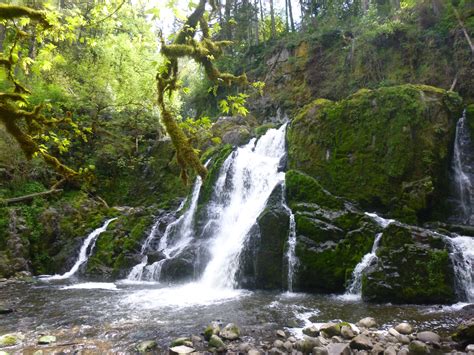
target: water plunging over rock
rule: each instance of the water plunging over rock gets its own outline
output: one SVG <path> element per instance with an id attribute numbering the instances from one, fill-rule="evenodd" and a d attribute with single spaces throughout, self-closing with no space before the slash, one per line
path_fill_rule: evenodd
<path id="1" fill-rule="evenodd" d="M 41 277 L 41 279 L 46 281 L 51 280 L 58 280 L 70 278 L 72 276 L 77 273 L 77 272 L 82 265 L 85 264 L 92 253 L 95 245 L 96 240 L 101 233 L 105 232 L 109 224 L 118 218 L 113 218 L 107 220 L 101 227 L 96 229 L 88 235 L 88 236 L 84 241 L 81 247 L 78 258 L 72 268 L 67 272 L 61 275 L 57 275 Z"/>
<path id="2" fill-rule="evenodd" d="M 453 238 L 449 238 L 452 246 L 452 252 L 451 256 L 454 267 L 456 287 L 457 294 L 460 301 L 474 302 L 474 237 L 458 236 Z"/>
<path id="3" fill-rule="evenodd" d="M 474 211 L 473 207 L 474 199 L 474 188 L 473 184 L 474 176 L 474 149 L 466 116 L 466 111 L 464 111 L 462 117 L 458 120 L 456 128 L 456 135 L 454 145 L 452 165 L 454 187 L 455 203 L 455 210 L 451 220 L 463 224 L 474 225 Z"/>
<path id="4" fill-rule="evenodd" d="M 359 263 L 355 266 L 353 273 L 353 279 L 348 289 L 348 294 L 355 295 L 361 295 L 362 287 L 362 277 L 363 273 L 372 263 L 377 257 L 376 252 L 378 248 L 380 240 L 382 237 L 383 233 L 377 233 L 371 252 L 365 255 Z"/>
<path id="5" fill-rule="evenodd" d="M 279 164 L 285 153 L 285 140 L 286 124 L 277 129 L 271 129 L 257 141 L 253 139 L 246 145 L 238 149 L 228 157 L 221 170 L 216 186 L 215 193 L 208 207 L 210 217 L 207 232 L 210 236 L 207 245 L 209 253 L 209 261 L 205 269 L 201 280 L 202 284 L 211 287 L 233 287 L 237 285 L 235 278 L 239 265 L 240 254 L 252 228 L 257 218 L 264 208 L 267 200 L 275 186 L 284 179 L 284 173 L 278 171 Z"/>
<path id="6" fill-rule="evenodd" d="M 188 209 L 175 221 L 169 224 L 161 236 L 157 250 L 163 254 L 163 258 L 148 265 L 148 256 L 145 254 L 152 240 L 156 238 L 159 233 L 159 227 L 163 220 L 158 219 L 142 246 L 141 253 L 143 256 L 142 261 L 131 270 L 127 278 L 130 281 L 159 281 L 161 277 L 161 273 L 166 263 L 173 263 L 173 258 L 179 255 L 188 245 L 192 241 L 193 235 L 193 223 L 198 201 L 199 194 L 202 184 L 202 179 L 198 177 L 193 187 L 190 203 Z M 180 211 L 184 207 L 183 203 L 176 212 Z"/>
<path id="7" fill-rule="evenodd" d="M 357 264 L 353 271 L 351 284 L 349 286 L 346 295 L 353 295 L 359 297 L 361 296 L 362 288 L 362 278 L 363 274 L 366 270 L 377 258 L 376 253 L 380 243 L 383 233 L 381 232 L 376 235 L 371 251 L 369 253 L 365 254 L 361 261 Z M 385 228 L 391 223 L 395 220 L 387 219 L 383 218 L 374 213 L 364 213 L 370 217 L 378 224 L 383 228 Z"/>

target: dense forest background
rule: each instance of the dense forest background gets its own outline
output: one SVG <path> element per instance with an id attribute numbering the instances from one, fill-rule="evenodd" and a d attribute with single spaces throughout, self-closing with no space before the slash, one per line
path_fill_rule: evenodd
<path id="1" fill-rule="evenodd" d="M 22 98 L 14 101 L 15 109 L 38 113 L 45 120 L 32 125 L 27 117 L 18 126 L 33 141 L 34 151 L 27 151 L 5 127 L 0 127 L 0 246 L 4 276 L 28 268 L 37 273 L 50 271 L 54 263 L 51 254 L 64 253 L 58 260 L 64 260 L 75 245 L 65 248 L 61 238 L 81 236 L 106 215 L 117 213 L 110 210 L 110 206 L 126 206 L 130 212 L 121 224 L 123 238 L 104 235 L 102 253 L 87 267 L 100 268 L 103 263 L 123 266 L 125 252 L 134 249 L 157 211 L 176 206 L 189 189 L 180 178 L 180 162 L 163 126 L 157 103 L 157 76 L 169 63 L 161 49 L 175 40 L 188 16 L 198 4 L 175 1 L 157 2 L 119 0 L 60 1 L 5 1 L 11 5 L 22 5 L 45 12 L 48 25 L 29 17 L 3 18 L 0 27 L 0 51 L 7 64 L 0 68 L 0 104 L 6 107 L 12 103 L 9 93 L 20 93 Z M 250 85 L 229 85 L 209 80 L 204 67 L 187 56 L 179 59 L 179 78 L 173 94 L 166 97 L 166 104 L 203 162 L 230 144 L 239 144 L 294 115 L 316 98 L 340 100 L 362 89 L 372 89 L 408 83 L 430 85 L 460 93 L 466 107 L 474 102 L 473 61 L 474 2 L 467 0 L 304 0 L 276 3 L 272 0 L 218 0 L 207 6 L 204 18 L 209 25 L 207 36 L 214 41 L 231 41 L 220 58 L 208 57 L 221 72 L 247 75 Z M 16 201 L 17 197 L 43 192 L 53 192 L 38 198 Z M 218 121 L 219 116 L 236 116 L 233 123 Z M 205 37 L 201 28 L 198 38 Z M 195 173 L 190 168 L 191 180 Z"/>

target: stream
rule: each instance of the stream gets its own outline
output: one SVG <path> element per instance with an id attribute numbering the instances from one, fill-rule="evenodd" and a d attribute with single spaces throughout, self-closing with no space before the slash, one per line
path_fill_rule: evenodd
<path id="1" fill-rule="evenodd" d="M 445 335 L 458 325 L 466 311 L 461 309 L 463 304 L 448 306 L 436 306 L 369 304 L 356 300 L 345 300 L 340 296 L 220 289 L 207 289 L 196 283 L 173 287 L 169 287 L 156 283 L 122 281 L 115 283 L 96 283 L 92 282 L 76 283 L 60 280 L 55 282 L 17 283 L 6 283 L 0 287 L 0 299 L 5 300 L 16 311 L 7 315 L 0 315 L 0 333 L 22 332 L 25 336 L 22 349 L 34 346 L 40 334 L 52 334 L 57 336 L 59 344 L 79 342 L 90 341 L 102 351 L 120 352 L 129 350 L 140 341 L 154 339 L 160 347 L 166 349 L 171 341 L 178 337 L 201 333 L 212 320 L 219 320 L 223 323 L 234 322 L 242 328 L 243 340 L 257 342 L 274 338 L 275 329 L 284 329 L 296 336 L 301 336 L 302 328 L 310 322 L 316 323 L 339 320 L 355 322 L 364 317 L 370 316 L 375 317 L 383 329 L 402 321 L 409 321 L 418 330 L 433 330 Z"/>

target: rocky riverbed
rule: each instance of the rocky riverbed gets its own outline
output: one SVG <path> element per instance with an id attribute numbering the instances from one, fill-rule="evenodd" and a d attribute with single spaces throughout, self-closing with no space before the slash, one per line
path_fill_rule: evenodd
<path id="1" fill-rule="evenodd" d="M 283 354 L 375 354 L 472 353 L 474 313 L 473 305 L 438 306 L 371 304 L 334 295 L 330 296 L 237 290 L 233 295 L 219 295 L 217 290 L 206 290 L 204 295 L 186 286 L 167 287 L 157 284 L 68 283 L 63 281 L 56 284 L 30 280 L 1 282 L 0 290 L 0 354 L 125 354 L 144 353 L 159 354 L 176 353 Z M 461 332 L 455 330 L 461 323 L 466 324 Z"/>

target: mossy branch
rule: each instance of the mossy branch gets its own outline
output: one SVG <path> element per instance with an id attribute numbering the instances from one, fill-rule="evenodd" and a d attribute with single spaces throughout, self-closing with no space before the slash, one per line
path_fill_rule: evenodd
<path id="1" fill-rule="evenodd" d="M 190 57 L 196 62 L 202 65 L 209 79 L 214 82 L 228 86 L 233 84 L 242 85 L 247 85 L 248 81 L 245 74 L 238 76 L 228 73 L 222 73 L 215 66 L 213 62 L 223 54 L 223 47 L 230 45 L 231 41 L 212 41 L 208 25 L 204 15 L 207 0 L 200 0 L 195 10 L 189 17 L 172 44 L 166 45 L 162 39 L 161 53 L 168 59 L 167 65 L 157 74 L 158 104 L 165 127 L 176 149 L 178 162 L 182 170 L 181 176 L 185 182 L 188 176 L 186 170 L 190 168 L 197 172 L 202 178 L 206 177 L 207 171 L 200 161 L 199 157 L 191 145 L 188 139 L 177 123 L 171 112 L 166 106 L 164 98 L 166 92 L 169 96 L 177 89 L 178 71 L 178 59 L 184 57 Z M 198 25 L 202 32 L 202 39 L 198 41 L 194 39 Z M 216 9 L 216 2 L 210 0 L 211 8 Z"/>
<path id="2" fill-rule="evenodd" d="M 3 4 L 0 4 L 0 19 L 11 20 L 22 17 L 27 17 L 42 24 L 46 27 L 50 27 L 51 26 L 47 19 L 45 12 L 33 9 L 23 6 L 19 6 Z"/>

